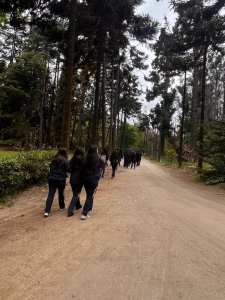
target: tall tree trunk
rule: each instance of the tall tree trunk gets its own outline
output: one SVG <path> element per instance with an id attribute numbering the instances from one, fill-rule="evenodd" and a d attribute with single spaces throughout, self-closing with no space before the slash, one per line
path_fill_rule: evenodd
<path id="1" fill-rule="evenodd" d="M 154 134 L 153 149 L 153 155 L 154 159 L 157 159 L 158 145 L 158 134 L 157 130 L 154 130 Z"/>
<path id="2" fill-rule="evenodd" d="M 74 140 L 76 125 L 76 114 L 74 114 L 74 117 L 72 121 L 72 129 L 70 141 L 70 148 L 73 147 L 74 149 Z"/>
<path id="3" fill-rule="evenodd" d="M 101 96 L 102 104 L 101 102 L 102 108 L 101 107 L 102 115 L 102 148 L 105 148 L 106 144 L 106 109 L 105 104 L 106 106 L 105 95 L 105 80 L 106 72 L 105 59 L 105 55 L 103 52 L 103 59 L 102 57 L 103 62 L 102 79 Z"/>
<path id="4" fill-rule="evenodd" d="M 61 146 L 68 149 L 69 147 L 69 143 L 71 124 L 71 111 L 72 107 L 73 87 L 73 83 L 74 63 L 73 65 L 74 55 L 75 32 L 76 18 L 76 8 L 77 0 L 71 0 L 70 3 L 70 13 L 69 26 L 67 44 L 66 67 L 65 93 L 63 113 L 62 131 L 61 140 Z"/>
<path id="5" fill-rule="evenodd" d="M 202 79 L 202 88 L 201 107 L 200 125 L 199 142 L 199 149 L 198 168 L 198 173 L 200 173 L 202 172 L 203 160 L 203 152 L 204 134 L 204 130 L 205 112 L 205 106 L 206 96 L 205 98 L 206 92 L 206 71 L 207 57 L 208 47 L 206 44 L 203 55 L 203 60 Z"/>
<path id="6" fill-rule="evenodd" d="M 191 133 L 190 142 L 192 147 L 196 152 L 197 146 L 197 131 L 198 113 L 198 101 L 199 83 L 199 68 L 197 65 L 194 67 L 193 78 L 193 89 L 192 93 L 191 112 Z"/>
<path id="7" fill-rule="evenodd" d="M 114 61 L 112 58 L 112 62 L 111 79 L 111 89 L 110 106 L 110 126 L 109 143 L 109 153 L 110 155 L 113 149 L 113 115 L 114 109 L 113 105 L 114 101 L 113 102 L 114 94 Z"/>
<path id="8" fill-rule="evenodd" d="M 124 115 L 123 111 L 121 111 L 121 115 L 120 126 L 120 135 L 119 148 L 122 149 L 122 146 L 120 140 L 121 142 L 122 131 L 123 133 L 123 126 L 122 128 L 123 122 L 123 115 Z"/>
<path id="9" fill-rule="evenodd" d="M 47 84 L 48 77 L 49 71 L 49 64 L 48 67 L 46 66 L 43 76 L 42 86 L 42 90 L 40 102 L 39 111 L 39 134 L 38 143 L 38 147 L 40 150 L 43 146 L 43 134 L 44 116 L 44 105 L 46 96 Z"/>
<path id="10" fill-rule="evenodd" d="M 120 135 L 121 129 L 120 123 L 121 125 L 120 120 L 120 111 L 118 111 L 117 122 L 117 135 L 116 146 L 119 150 L 120 148 L 120 141 L 119 143 L 120 139 Z"/>
<path id="11" fill-rule="evenodd" d="M 115 150 L 116 146 L 116 134 L 117 130 L 116 129 L 117 121 L 118 105 L 119 99 L 120 81 L 120 65 L 118 61 L 117 70 L 116 87 L 115 95 L 114 99 L 113 112 L 113 123 L 112 140 L 112 150 Z"/>
<path id="12" fill-rule="evenodd" d="M 223 84 L 223 103 L 222 116 L 222 120 L 225 121 L 225 81 Z"/>
<path id="13" fill-rule="evenodd" d="M 180 140 L 179 146 L 178 161 L 178 166 L 181 167 L 182 167 L 182 160 L 183 148 L 183 144 L 184 126 L 185 111 L 186 99 L 186 95 L 187 71 L 185 71 L 184 76 L 184 85 L 183 90 L 182 107 L 181 123 L 180 126 L 180 136 L 179 140 Z"/>
<path id="14" fill-rule="evenodd" d="M 103 45 L 102 36 L 100 36 L 100 39 L 98 44 L 97 57 L 97 63 L 95 81 L 95 93 L 94 104 L 93 121 L 92 126 L 91 143 L 93 144 L 97 144 L 98 140 L 98 126 L 99 122 L 98 117 L 99 119 L 99 105 L 100 87 L 101 67 L 102 63 Z"/>
<path id="15" fill-rule="evenodd" d="M 149 138 L 148 140 L 149 134 L 149 129 L 147 127 L 146 132 L 146 149 L 148 145 L 148 142 Z"/>
<path id="16" fill-rule="evenodd" d="M 165 145 L 165 137 L 163 125 L 165 116 L 165 109 L 163 106 L 161 109 L 161 118 L 160 127 L 159 134 L 160 132 L 159 141 L 159 146 L 158 161 L 160 161 L 160 159 L 163 155 L 164 157 Z"/>
<path id="17" fill-rule="evenodd" d="M 91 137 L 92 123 L 93 109 L 94 104 L 94 100 L 92 97 L 91 101 L 90 114 L 89 124 L 88 131 L 88 144 L 90 144 Z"/>
<path id="18" fill-rule="evenodd" d="M 16 30 L 17 29 L 13 28 L 13 36 L 12 45 L 11 49 L 10 60 L 9 64 L 12 65 L 14 61 L 15 57 L 16 43 L 15 41 L 16 37 Z"/>
<path id="19" fill-rule="evenodd" d="M 57 79 L 59 75 L 59 65 L 60 57 L 58 56 L 56 60 L 55 74 L 53 84 L 53 89 L 52 94 L 50 99 L 50 103 L 47 126 L 47 143 L 52 146 L 53 146 L 53 134 L 54 136 L 53 129 L 53 116 L 55 103 L 57 87 Z"/>
<path id="20" fill-rule="evenodd" d="M 124 120 L 122 125 L 121 123 L 122 128 L 121 141 L 120 149 L 122 149 L 123 154 L 125 149 L 126 144 L 126 140 L 125 142 L 126 136 L 126 123 L 127 121 L 126 112 L 124 112 Z"/>
<path id="21" fill-rule="evenodd" d="M 81 93 L 80 105 L 79 109 L 79 113 L 78 130 L 78 135 L 77 140 L 80 147 L 82 144 L 82 131 L 83 117 L 84 105 L 85 101 L 85 97 L 88 85 L 88 80 L 89 76 L 88 76 L 84 78 L 82 82 Z"/>
<path id="22" fill-rule="evenodd" d="M 42 92 L 41 101 L 40 99 L 39 114 L 39 132 L 38 143 L 38 147 L 40 150 L 43 146 L 43 123 L 44 125 L 43 117 L 43 113 L 44 99 L 45 95 L 44 93 L 44 89 Z"/>

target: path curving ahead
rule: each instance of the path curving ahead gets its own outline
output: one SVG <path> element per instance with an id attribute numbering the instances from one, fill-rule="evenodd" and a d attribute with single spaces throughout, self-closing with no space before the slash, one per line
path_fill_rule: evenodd
<path id="1" fill-rule="evenodd" d="M 175 300 L 179 299 L 192 300 L 225 300 L 225 192 L 217 188 L 209 188 L 192 182 L 180 173 L 143 160 L 142 165 L 135 170 L 119 168 L 116 179 L 111 180 L 109 169 L 100 184 L 94 203 L 94 210 L 90 219 L 84 222 L 79 219 L 80 213 L 76 213 L 74 217 L 67 218 L 64 212 L 58 211 L 55 201 L 53 214 L 47 219 L 42 218 L 47 187 L 39 187 L 26 191 L 18 197 L 12 206 L 0 209 L 0 265 L 1 269 L 0 292 L 0 299 L 31 300 L 43 299 L 48 300 L 73 300 Z M 71 194 L 68 186 L 66 197 L 68 203 Z"/>

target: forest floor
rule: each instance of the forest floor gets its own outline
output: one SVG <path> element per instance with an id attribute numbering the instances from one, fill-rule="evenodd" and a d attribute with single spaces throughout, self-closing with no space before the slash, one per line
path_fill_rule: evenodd
<path id="1" fill-rule="evenodd" d="M 76 299 L 81 300 L 175 300 L 179 299 L 200 300 L 225 300 L 225 191 L 218 187 L 211 187 L 195 182 L 194 178 L 181 170 L 175 170 L 160 166 L 144 159 L 136 170 L 119 167 L 115 180 L 110 180 L 110 167 L 107 171 L 105 178 L 101 180 L 94 202 L 94 208 L 90 219 L 81 222 L 79 212 L 69 219 L 64 211 L 59 211 L 56 200 L 50 218 L 42 218 L 48 186 L 35 187 L 25 191 L 0 210 L 0 266 L 1 270 L 0 289 L 0 299 L 31 300 L 45 299 L 50 300 Z M 70 200 L 71 194 L 69 184 L 66 191 L 66 203 Z M 82 194 L 81 200 L 83 204 L 85 194 Z"/>

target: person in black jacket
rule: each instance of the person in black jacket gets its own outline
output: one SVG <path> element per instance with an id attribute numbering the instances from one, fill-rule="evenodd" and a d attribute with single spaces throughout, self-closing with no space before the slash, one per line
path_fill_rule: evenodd
<path id="1" fill-rule="evenodd" d="M 131 169 L 134 165 L 134 170 L 136 166 L 136 153 L 133 151 L 132 150 L 131 157 Z"/>
<path id="2" fill-rule="evenodd" d="M 81 173 L 83 184 L 85 188 L 86 194 L 86 199 L 81 216 L 81 220 L 86 220 L 90 217 L 89 213 L 92 209 L 93 205 L 93 199 L 97 189 L 98 183 L 102 173 L 103 163 L 103 161 L 98 157 L 97 150 L 97 145 L 93 145 L 89 147 L 87 154 L 84 161 L 83 167 Z"/>
<path id="3" fill-rule="evenodd" d="M 140 166 L 141 158 L 142 155 L 140 151 L 137 151 L 136 154 L 136 165 L 139 166 Z"/>
<path id="4" fill-rule="evenodd" d="M 84 158 L 84 153 L 83 149 L 79 148 L 76 148 L 73 155 L 72 159 L 70 161 L 71 171 L 70 182 L 73 194 L 73 196 L 70 203 L 68 208 L 67 213 L 69 217 L 73 215 L 74 211 L 75 207 L 77 211 L 79 209 L 83 206 L 80 204 L 80 200 L 79 196 L 81 192 L 83 185 L 82 179 L 80 175 L 80 172 L 83 166 Z"/>
<path id="5" fill-rule="evenodd" d="M 50 166 L 50 172 L 48 178 L 48 182 L 49 188 L 48 197 L 47 197 L 45 210 L 44 217 L 48 217 L 50 213 L 56 190 L 58 190 L 58 195 L 59 207 L 61 210 L 65 209 L 64 194 L 65 185 L 66 185 L 67 172 L 70 172 L 70 165 L 68 160 L 67 159 L 67 153 L 66 149 L 62 148 L 60 148 L 57 153 L 55 157 L 52 160 Z"/>
<path id="6" fill-rule="evenodd" d="M 131 162 L 131 152 L 128 150 L 127 149 L 124 153 L 124 167 L 127 168 L 128 168 Z"/>
<path id="7" fill-rule="evenodd" d="M 115 173 L 119 162 L 119 157 L 118 152 L 114 150 L 111 155 L 110 158 L 110 160 L 112 168 L 112 174 L 111 178 L 113 179 L 115 177 Z"/>

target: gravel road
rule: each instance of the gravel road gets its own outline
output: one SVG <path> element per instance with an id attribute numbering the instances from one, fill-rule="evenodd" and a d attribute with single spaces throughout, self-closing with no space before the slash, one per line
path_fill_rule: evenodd
<path id="1" fill-rule="evenodd" d="M 1 269 L 0 300 L 40 300 L 70 300 L 175 300 L 179 299 L 192 300 L 225 300 L 225 191 L 216 187 L 207 187 L 195 182 L 183 173 L 159 166 L 144 159 L 141 166 L 133 170 L 120 167 L 115 179 L 111 180 L 109 167 L 99 186 L 94 203 L 94 207 L 90 220 L 80 221 L 80 212 L 76 212 L 73 217 L 68 218 L 64 211 L 59 211 L 55 200 L 51 217 L 43 219 L 43 210 L 47 192 L 47 186 L 35 187 L 20 194 L 11 205 L 0 209 L 0 265 Z M 68 185 L 66 192 L 67 203 L 70 199 L 71 193 Z M 85 201 L 83 193 L 81 202 Z"/>

